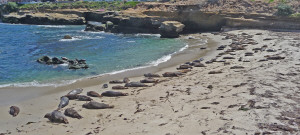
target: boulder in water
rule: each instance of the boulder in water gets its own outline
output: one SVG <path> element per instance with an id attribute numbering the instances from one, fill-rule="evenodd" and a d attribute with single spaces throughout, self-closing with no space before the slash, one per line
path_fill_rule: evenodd
<path id="1" fill-rule="evenodd" d="M 69 35 L 66 35 L 62 38 L 65 39 L 71 39 L 73 38 Z"/>

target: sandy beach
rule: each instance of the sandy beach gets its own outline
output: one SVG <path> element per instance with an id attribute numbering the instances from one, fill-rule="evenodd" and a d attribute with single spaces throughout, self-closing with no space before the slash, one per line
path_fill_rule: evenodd
<path id="1" fill-rule="evenodd" d="M 27 135 L 35 135 L 39 134 L 50 135 L 63 134 L 67 135 L 96 134 L 107 134 L 111 135 L 124 134 L 136 135 L 145 134 L 169 135 L 230 134 L 299 134 L 300 126 L 300 85 L 299 81 L 300 63 L 299 32 L 281 32 L 261 30 L 234 30 L 220 33 L 206 33 L 186 35 L 185 37 L 195 37 L 190 39 L 191 45 L 197 44 L 197 37 L 203 37 L 208 39 L 208 44 L 203 46 L 191 47 L 169 61 L 161 64 L 156 68 L 148 68 L 121 73 L 116 75 L 97 77 L 83 80 L 70 85 L 55 88 L 51 87 L 0 88 L 0 126 L 0 134 Z M 62 96 L 66 94 L 72 89 L 83 88 L 83 96 L 89 91 L 95 91 L 99 93 L 109 90 L 115 85 L 109 84 L 109 88 L 103 89 L 102 85 L 108 81 L 128 77 L 133 82 L 143 79 L 143 73 L 154 73 L 161 74 L 175 71 L 179 65 L 200 58 L 205 58 L 202 62 L 207 67 L 193 67 L 191 71 L 179 77 L 159 77 L 159 83 L 147 85 L 152 87 L 132 88 L 124 90 L 114 90 L 130 94 L 123 97 L 110 97 L 92 98 L 96 101 L 112 105 L 115 108 L 94 110 L 82 108 L 85 101 L 70 100 L 69 106 L 59 110 L 63 112 L 66 108 L 74 108 L 84 118 L 78 119 L 67 117 L 69 124 L 62 124 L 52 123 L 43 116 L 56 109 Z M 8 112 L 11 105 L 18 106 L 21 110 L 18 116 L 12 117 Z"/>

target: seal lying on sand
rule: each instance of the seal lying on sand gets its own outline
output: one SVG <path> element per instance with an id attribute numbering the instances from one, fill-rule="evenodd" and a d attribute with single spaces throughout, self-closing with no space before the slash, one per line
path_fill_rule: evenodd
<path id="1" fill-rule="evenodd" d="M 62 98 L 61 96 L 60 103 L 58 106 L 58 110 L 59 109 L 63 108 L 69 104 L 69 98 L 65 96 L 63 96 Z"/>
<path id="2" fill-rule="evenodd" d="M 148 73 L 143 75 L 146 77 L 160 77 L 160 75 L 151 73 Z"/>
<path id="3" fill-rule="evenodd" d="M 10 114 L 14 117 L 15 117 L 19 114 L 20 110 L 17 106 L 11 106 L 10 109 L 9 114 Z"/>
<path id="4" fill-rule="evenodd" d="M 125 77 L 123 80 L 123 83 L 129 83 L 130 82 L 129 78 Z"/>
<path id="5" fill-rule="evenodd" d="M 77 98 L 77 94 L 75 95 L 67 95 L 63 96 L 66 97 L 70 100 L 78 99 Z"/>
<path id="6" fill-rule="evenodd" d="M 165 72 L 163 75 L 163 77 L 177 77 L 181 75 L 183 75 L 183 73 L 179 72 Z"/>
<path id="7" fill-rule="evenodd" d="M 103 84 L 102 88 L 108 88 L 108 84 Z"/>
<path id="8" fill-rule="evenodd" d="M 87 92 L 87 95 L 93 97 L 100 97 L 102 96 L 98 93 L 94 91 L 91 91 Z"/>
<path id="9" fill-rule="evenodd" d="M 128 93 L 124 93 L 115 91 L 106 91 L 101 94 L 103 96 L 111 97 L 124 96 L 128 96 Z"/>
<path id="10" fill-rule="evenodd" d="M 132 82 L 125 84 L 125 87 L 150 87 L 148 85 L 138 82 Z"/>
<path id="11" fill-rule="evenodd" d="M 152 78 L 148 78 L 146 79 L 140 80 L 141 83 L 156 83 L 160 80 L 157 80 Z"/>
<path id="12" fill-rule="evenodd" d="M 113 80 L 108 82 L 111 84 L 119 84 L 123 83 L 123 81 L 117 80 Z"/>
<path id="13" fill-rule="evenodd" d="M 69 123 L 64 114 L 63 114 L 59 111 L 56 110 L 50 113 L 47 113 L 44 117 L 44 118 L 48 118 L 51 122 L 59 123 L 63 123 L 68 124 Z"/>
<path id="14" fill-rule="evenodd" d="M 123 86 L 117 85 L 118 86 L 113 86 L 112 89 L 128 89 L 128 88 Z"/>
<path id="15" fill-rule="evenodd" d="M 93 100 L 93 99 L 87 96 L 83 95 L 77 95 L 77 99 L 80 101 L 89 101 Z"/>
<path id="16" fill-rule="evenodd" d="M 102 109 L 111 108 L 115 108 L 113 107 L 115 106 L 106 104 L 93 101 L 91 101 L 91 102 L 83 104 L 83 107 L 89 109 Z"/>
<path id="17" fill-rule="evenodd" d="M 69 92 L 67 95 L 76 95 L 82 93 L 83 89 L 81 88 L 77 89 L 75 89 Z"/>
<path id="18" fill-rule="evenodd" d="M 83 118 L 77 111 L 72 108 L 67 108 L 64 113 L 65 115 L 70 117 L 79 119 Z"/>

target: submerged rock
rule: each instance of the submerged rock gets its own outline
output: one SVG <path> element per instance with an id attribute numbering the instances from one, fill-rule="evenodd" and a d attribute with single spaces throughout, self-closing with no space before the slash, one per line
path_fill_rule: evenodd
<path id="1" fill-rule="evenodd" d="M 60 59 L 56 57 L 51 58 L 50 56 L 43 56 L 37 59 L 37 61 L 38 63 L 50 65 L 67 64 L 68 64 L 68 68 L 71 69 L 86 69 L 90 67 L 86 64 L 86 60 L 82 59 L 79 59 L 71 60 L 65 57 L 61 57 L 61 59 Z"/>
<path id="2" fill-rule="evenodd" d="M 71 39 L 73 38 L 69 35 L 66 35 L 62 38 L 65 39 Z"/>

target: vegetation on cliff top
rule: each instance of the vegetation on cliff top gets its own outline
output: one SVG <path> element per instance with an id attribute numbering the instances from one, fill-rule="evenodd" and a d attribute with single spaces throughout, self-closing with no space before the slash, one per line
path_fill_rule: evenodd
<path id="1" fill-rule="evenodd" d="M 46 9 L 52 9 L 50 10 L 59 9 L 77 9 L 81 8 L 90 9 L 94 9 L 113 10 L 117 11 L 122 10 L 123 10 L 134 7 L 140 2 L 130 1 L 132 2 L 123 2 L 119 1 L 109 2 L 97 2 L 81 1 L 77 1 L 79 2 L 65 3 L 52 3 L 48 2 L 31 4 L 17 4 L 13 2 L 9 2 L 8 4 L 2 6 L 1 9 L 6 12 L 10 13 L 11 12 L 15 12 L 19 10 L 37 10 L 35 11 Z"/>

